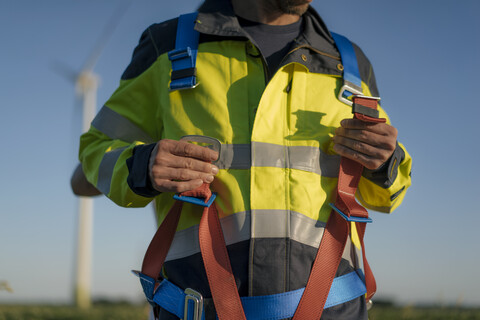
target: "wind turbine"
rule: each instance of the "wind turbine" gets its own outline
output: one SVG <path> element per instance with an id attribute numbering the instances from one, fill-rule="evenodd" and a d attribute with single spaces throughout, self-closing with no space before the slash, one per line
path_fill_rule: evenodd
<path id="1" fill-rule="evenodd" d="M 130 1 L 120 4 L 112 15 L 89 56 L 80 72 L 75 72 L 61 64 L 53 65 L 57 72 L 61 73 L 69 80 L 74 82 L 76 95 L 82 102 L 82 132 L 88 131 L 91 123 L 97 111 L 97 90 L 100 82 L 100 78 L 93 70 L 108 40 L 112 35 L 115 29 L 128 8 L 132 1 Z M 88 309 L 91 305 L 91 282 L 93 218 L 93 198 L 90 196 L 81 196 L 78 197 L 78 219 L 77 248 L 76 265 L 74 287 L 74 297 L 76 306 L 83 309 Z"/>

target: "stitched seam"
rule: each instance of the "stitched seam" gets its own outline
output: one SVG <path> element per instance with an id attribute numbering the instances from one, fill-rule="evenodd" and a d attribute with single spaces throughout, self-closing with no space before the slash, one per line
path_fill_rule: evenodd
<path id="1" fill-rule="evenodd" d="M 160 54 L 155 42 L 150 28 L 148 28 L 149 36 L 155 49 L 157 56 L 157 58 Z"/>

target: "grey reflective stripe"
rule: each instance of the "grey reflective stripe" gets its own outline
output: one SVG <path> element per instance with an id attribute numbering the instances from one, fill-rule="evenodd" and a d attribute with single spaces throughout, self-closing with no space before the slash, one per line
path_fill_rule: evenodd
<path id="1" fill-rule="evenodd" d="M 273 144 L 257 142 L 253 142 L 254 157 L 253 158 L 253 166 L 258 167 L 274 167 L 295 169 L 313 172 L 325 177 L 338 177 L 340 160 L 340 156 L 336 155 L 326 155 L 320 148 L 305 146 L 285 146 Z"/>
<path id="2" fill-rule="evenodd" d="M 222 144 L 222 148 L 219 161 L 215 164 L 221 169 L 250 169 L 252 161 L 251 146 L 253 150 L 253 167 L 271 167 L 296 169 L 315 173 L 327 177 L 338 177 L 340 160 L 340 156 L 336 155 L 326 155 L 320 148 L 305 146 L 285 146 L 273 144 L 257 142 L 252 142 L 252 145 L 246 144 Z"/>
<path id="3" fill-rule="evenodd" d="M 254 210 L 254 213 L 252 221 L 252 238 L 289 238 L 298 242 L 314 247 L 318 247 L 320 243 L 326 223 L 314 220 L 297 212 L 285 210 Z"/>
<path id="4" fill-rule="evenodd" d="M 225 239 L 227 245 L 229 245 L 253 238 L 288 238 L 313 247 L 318 247 L 324 232 L 325 223 L 314 220 L 299 213 L 285 210 L 253 210 L 252 212 L 241 212 L 233 214 L 220 220 Z M 183 258 L 200 252 L 198 241 L 198 226 L 194 226 L 176 233 L 168 254 L 166 260 L 168 261 Z M 252 213 L 253 211 L 253 222 L 252 219 Z"/>
<path id="5" fill-rule="evenodd" d="M 250 169 L 251 165 L 251 159 L 250 144 L 222 144 L 221 149 L 219 160 L 215 164 L 221 169 Z"/>
<path id="6" fill-rule="evenodd" d="M 198 239 L 198 225 L 176 232 L 175 236 L 165 261 L 168 261 L 178 259 L 192 255 L 200 252 L 200 249 Z M 241 212 L 225 217 L 220 220 L 226 243 L 228 245 L 250 239 L 250 214 L 245 212 Z"/>
<path id="7" fill-rule="evenodd" d="M 112 139 L 117 139 L 131 143 L 135 141 L 139 141 L 147 143 L 152 143 L 156 141 L 148 134 L 128 119 L 114 111 L 106 106 L 103 106 L 92 122 L 92 126 L 94 127 Z"/>
<path id="8" fill-rule="evenodd" d="M 121 154 L 127 147 L 122 147 L 124 148 L 119 148 L 109 152 L 105 153 L 100 164 L 99 169 L 97 184 L 96 188 L 104 194 L 108 195 L 110 191 L 110 186 L 114 168 L 117 161 Z"/>

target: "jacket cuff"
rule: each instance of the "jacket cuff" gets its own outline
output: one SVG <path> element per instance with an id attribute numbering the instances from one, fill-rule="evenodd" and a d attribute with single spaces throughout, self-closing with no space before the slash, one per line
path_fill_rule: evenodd
<path id="1" fill-rule="evenodd" d="M 373 182 L 383 188 L 389 188 L 394 182 L 398 174 L 398 170 L 399 164 L 403 161 L 405 157 L 405 153 L 402 149 L 397 142 L 395 151 L 390 158 L 382 165 L 378 168 L 374 170 L 364 168 L 362 176 Z"/>
<path id="2" fill-rule="evenodd" d="M 154 189 L 150 180 L 148 167 L 151 153 L 154 148 L 156 144 L 152 142 L 152 144 L 136 146 L 133 150 L 132 156 L 126 160 L 126 162 L 129 172 L 129 174 L 127 178 L 127 182 L 131 190 L 135 193 L 141 196 L 151 198 L 156 196 L 160 194 L 160 192 Z"/>

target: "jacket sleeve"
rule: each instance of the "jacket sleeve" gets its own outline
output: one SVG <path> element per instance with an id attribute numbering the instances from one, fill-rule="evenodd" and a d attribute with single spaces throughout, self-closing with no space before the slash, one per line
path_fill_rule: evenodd
<path id="1" fill-rule="evenodd" d="M 411 176 L 412 160 L 402 143 L 397 143 L 396 149 L 390 159 L 380 168 L 376 170 L 371 170 L 365 169 L 359 183 L 356 195 L 361 204 L 369 209 L 381 212 L 389 213 L 399 206 L 403 200 L 407 190 L 411 183 Z M 376 81 L 374 70 L 370 62 L 363 52 L 358 46 L 354 44 L 354 48 L 358 60 L 363 89 L 366 94 L 372 96 L 380 96 Z M 387 119 L 387 123 L 390 124 L 390 120 L 383 108 L 379 106 L 379 117 Z"/>
<path id="2" fill-rule="evenodd" d="M 127 181 L 130 171 L 134 169 L 144 175 L 135 180 L 145 180 L 146 166 L 148 162 L 148 150 L 152 149 L 148 147 L 161 138 L 162 124 L 157 104 L 158 100 L 156 86 L 158 79 L 152 67 L 157 57 L 158 52 L 151 39 L 151 33 L 148 28 L 143 34 L 139 44 L 135 50 L 130 64 L 122 76 L 119 87 L 101 109 L 94 119 L 88 132 L 81 136 L 80 143 L 79 158 L 88 181 L 108 197 L 120 206 L 133 207 L 141 207 L 146 205 L 152 200 L 155 193 L 142 193 L 134 192 Z M 138 169 L 143 166 L 143 171 Z"/>
<path id="3" fill-rule="evenodd" d="M 408 188 L 411 184 L 411 176 L 412 160 L 405 148 L 401 143 L 397 143 L 397 148 L 389 161 L 377 172 L 365 172 L 360 180 L 356 194 L 357 198 L 366 208 L 381 212 L 389 213 L 399 206 L 403 199 Z"/>
<path id="4" fill-rule="evenodd" d="M 385 213 L 389 213 L 399 206 L 403 199 L 408 188 L 411 184 L 411 178 L 412 160 L 402 143 L 397 142 L 396 148 L 392 156 L 379 168 L 375 170 L 369 170 L 365 168 L 359 183 L 356 195 L 357 198 L 363 206 L 369 209 Z M 390 119 L 383 109 L 379 106 L 379 114 L 380 118 L 386 118 L 389 125 Z"/>

